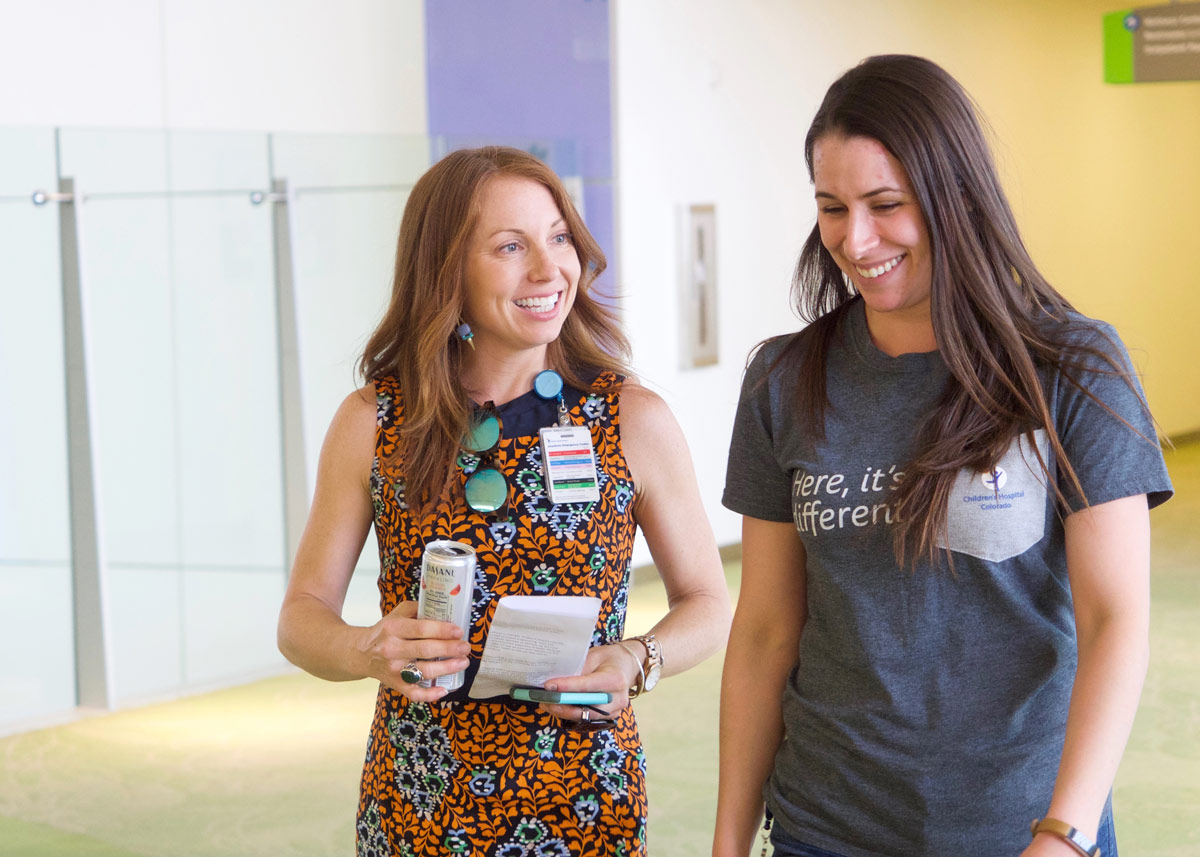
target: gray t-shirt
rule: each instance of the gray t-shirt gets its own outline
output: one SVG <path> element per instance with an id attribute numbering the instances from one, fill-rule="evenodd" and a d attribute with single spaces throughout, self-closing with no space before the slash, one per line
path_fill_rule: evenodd
<path id="1" fill-rule="evenodd" d="M 890 500 L 912 451 L 916 426 L 932 408 L 950 375 L 938 352 L 888 357 L 871 344 L 861 301 L 849 309 L 828 355 L 826 437 L 818 446 L 794 418 L 794 377 L 768 367 L 796 334 L 772 340 L 757 353 L 746 374 L 730 450 L 724 505 L 746 516 L 796 524 L 807 552 L 807 618 L 783 698 L 785 737 L 765 790 L 766 803 L 786 832 L 803 842 L 850 857 L 907 857 L 975 853 L 1018 854 L 1029 842 L 1028 823 L 1047 809 L 1059 760 L 1077 653 L 1061 516 L 1032 450 L 1020 439 L 991 473 L 962 472 L 949 502 L 948 535 L 956 572 L 919 563 L 914 571 L 898 568 L 893 551 Z M 1057 431 L 1091 504 L 1146 493 L 1152 508 L 1170 497 L 1172 488 L 1150 422 L 1139 399 L 1121 378 L 1090 371 L 1082 382 L 1146 437 L 1141 437 L 1054 372 L 1044 380 Z M 1116 334 L 1108 325 L 1083 319 L 1094 333 Z M 1054 467 L 1043 431 L 1036 442 Z M 1082 505 L 1060 481 L 1073 509 Z"/>

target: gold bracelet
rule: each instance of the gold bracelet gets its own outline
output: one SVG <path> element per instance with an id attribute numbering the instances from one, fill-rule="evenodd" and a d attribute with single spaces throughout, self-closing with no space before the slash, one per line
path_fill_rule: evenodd
<path id="1" fill-rule="evenodd" d="M 1101 851 L 1099 847 L 1071 825 L 1058 819 L 1048 817 L 1041 819 L 1035 818 L 1031 824 L 1031 835 L 1035 836 L 1039 833 L 1049 833 L 1065 841 L 1085 857 L 1100 857 Z"/>
<path id="2" fill-rule="evenodd" d="M 642 660 L 634 652 L 624 645 L 624 641 L 618 641 L 616 644 L 628 653 L 635 661 L 638 671 L 638 677 L 635 684 L 629 689 L 628 694 L 630 701 L 640 695 L 644 686 L 645 676 Z"/>

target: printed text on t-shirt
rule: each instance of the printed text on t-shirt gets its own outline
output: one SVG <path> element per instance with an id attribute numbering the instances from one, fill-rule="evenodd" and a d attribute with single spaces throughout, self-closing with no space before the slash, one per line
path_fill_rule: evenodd
<path id="1" fill-rule="evenodd" d="M 814 533 L 848 527 L 864 527 L 892 523 L 897 519 L 894 508 L 886 498 L 896 490 L 904 474 L 893 464 L 888 467 L 867 466 L 860 479 L 857 475 L 849 479 L 842 473 L 820 474 L 815 475 L 804 470 L 796 470 L 793 477 L 793 511 L 796 525 L 801 533 Z M 852 498 L 854 502 L 847 504 L 843 502 Z"/>

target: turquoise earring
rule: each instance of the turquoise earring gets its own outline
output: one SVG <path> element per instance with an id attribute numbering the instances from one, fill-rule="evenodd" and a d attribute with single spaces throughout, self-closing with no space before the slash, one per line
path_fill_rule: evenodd
<path id="1" fill-rule="evenodd" d="M 455 333 L 460 340 L 467 343 L 474 351 L 474 335 L 468 323 L 464 321 L 455 329 Z"/>

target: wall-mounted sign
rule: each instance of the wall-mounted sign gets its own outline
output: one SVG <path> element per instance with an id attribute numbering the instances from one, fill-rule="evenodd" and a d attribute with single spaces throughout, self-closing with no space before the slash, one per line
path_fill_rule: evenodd
<path id="1" fill-rule="evenodd" d="M 1114 83 L 1200 80 L 1200 2 L 1190 2 L 1131 9 L 1104 15 L 1104 81 Z"/>
<path id="2" fill-rule="evenodd" d="M 680 306 L 681 321 L 682 367 L 688 369 L 712 365 L 718 362 L 717 270 L 715 226 L 715 206 L 710 204 L 689 205 L 682 213 L 682 243 Z"/>

